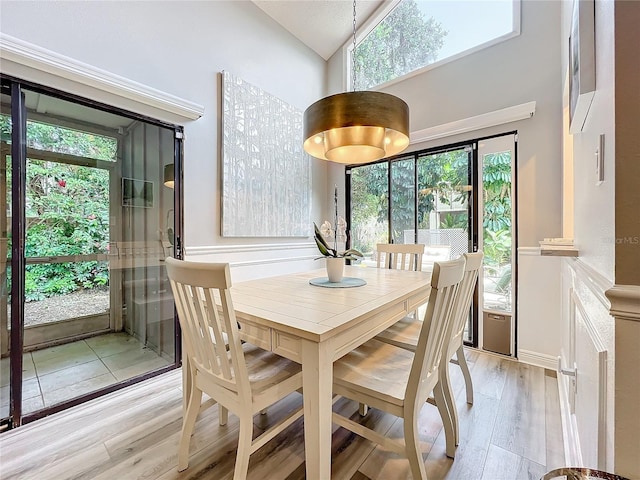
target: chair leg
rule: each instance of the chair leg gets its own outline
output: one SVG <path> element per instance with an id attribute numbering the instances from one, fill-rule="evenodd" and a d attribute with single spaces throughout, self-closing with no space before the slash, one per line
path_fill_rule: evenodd
<path id="1" fill-rule="evenodd" d="M 457 359 L 463 375 L 465 382 L 465 386 L 467 401 L 468 404 L 473 405 L 473 390 L 472 381 L 469 368 L 464 354 L 463 346 L 461 345 L 456 352 Z"/>
<path id="2" fill-rule="evenodd" d="M 359 406 L 359 412 L 360 416 L 366 416 L 368 412 L 368 405 L 364 404 L 365 403 L 360 403 Z"/>
<path id="3" fill-rule="evenodd" d="M 420 447 L 417 423 L 418 412 L 414 411 L 412 412 L 405 412 L 404 423 L 404 436 L 406 453 L 409 463 L 412 476 L 414 480 L 427 479 L 425 466 Z"/>
<path id="4" fill-rule="evenodd" d="M 233 480 L 242 480 L 246 479 L 247 475 L 249 460 L 251 453 L 253 426 L 253 421 L 251 416 L 240 419 L 239 439 Z"/>
<path id="5" fill-rule="evenodd" d="M 455 405 L 451 406 L 448 397 L 451 393 L 446 393 L 444 384 L 446 383 L 446 380 L 442 374 L 433 391 L 436 404 L 443 423 L 446 443 L 446 455 L 451 458 L 455 458 L 456 440 L 453 415 L 455 414 Z"/>
<path id="6" fill-rule="evenodd" d="M 219 421 L 219 425 L 222 426 L 226 425 L 228 421 L 228 409 L 223 406 L 219 403 L 218 402 Z"/>
<path id="7" fill-rule="evenodd" d="M 454 446 L 459 445 L 459 420 L 457 408 L 455 401 L 455 396 L 451 384 L 449 366 L 449 362 L 442 362 L 443 369 L 441 374 L 442 390 L 446 402 L 453 431 Z"/>
<path id="8" fill-rule="evenodd" d="M 192 383 L 191 390 L 185 416 L 184 415 L 181 437 L 179 445 L 178 458 L 178 471 L 183 471 L 188 467 L 189 459 L 189 449 L 190 441 L 198 414 L 199 412 L 202 399 L 202 391 L 200 390 Z"/>

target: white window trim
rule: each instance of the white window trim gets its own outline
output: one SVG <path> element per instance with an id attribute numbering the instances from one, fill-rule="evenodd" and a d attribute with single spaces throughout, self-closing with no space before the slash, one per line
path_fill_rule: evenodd
<path id="1" fill-rule="evenodd" d="M 24 72 L 12 67 L 12 64 L 23 67 L 27 67 L 41 73 L 49 74 L 85 86 L 89 86 L 98 92 L 114 95 L 125 100 L 129 110 L 140 112 L 141 108 L 136 108 L 136 104 L 151 107 L 175 115 L 184 120 L 195 120 L 201 117 L 205 111 L 203 106 L 112 73 L 11 36 L 0 32 L 0 60 L 2 60 L 2 72 L 11 75 L 29 80 L 38 81 L 38 79 L 24 78 Z"/>
<path id="2" fill-rule="evenodd" d="M 377 91 L 444 65 L 459 59 L 495 45 L 520 35 L 521 31 L 521 0 L 512 0 L 513 10 L 512 27 L 512 31 L 481 44 L 477 45 L 452 56 L 442 59 L 384 83 L 370 88 L 370 90 Z M 356 32 L 356 42 L 359 43 L 396 7 L 401 0 L 392 0 L 383 4 Z M 343 70 L 345 73 L 343 76 L 343 90 L 351 90 L 351 80 L 352 70 L 351 55 L 353 48 L 353 41 L 351 39 L 343 45 Z"/>
<path id="3" fill-rule="evenodd" d="M 410 144 L 413 145 L 437 139 L 469 132 L 517 121 L 531 118 L 535 115 L 536 107 L 536 101 L 533 101 L 489 112 L 475 116 L 427 128 L 417 131 L 411 132 L 410 137 Z"/>

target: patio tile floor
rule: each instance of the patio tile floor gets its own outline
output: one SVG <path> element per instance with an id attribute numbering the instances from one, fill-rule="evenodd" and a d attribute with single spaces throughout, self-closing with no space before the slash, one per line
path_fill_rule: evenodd
<path id="1" fill-rule="evenodd" d="M 169 364 L 170 362 L 126 333 L 111 333 L 27 353 L 23 356 L 23 414 L 27 414 L 59 403 L 112 384 Z M 0 419 L 9 415 L 9 358 L 2 358 L 0 362 Z"/>

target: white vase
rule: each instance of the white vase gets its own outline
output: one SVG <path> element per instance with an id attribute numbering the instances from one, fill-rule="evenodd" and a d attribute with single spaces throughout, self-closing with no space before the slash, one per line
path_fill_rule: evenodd
<path id="1" fill-rule="evenodd" d="M 329 282 L 333 283 L 337 283 L 341 281 L 343 277 L 343 272 L 345 263 L 345 259 L 342 257 L 326 257 L 326 266 L 327 274 Z"/>

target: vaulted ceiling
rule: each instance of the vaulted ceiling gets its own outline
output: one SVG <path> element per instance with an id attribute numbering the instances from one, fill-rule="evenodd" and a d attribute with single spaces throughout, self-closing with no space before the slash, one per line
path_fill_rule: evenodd
<path id="1" fill-rule="evenodd" d="M 258 7 L 296 37 L 326 60 L 330 57 L 351 38 L 353 31 L 353 0 L 252 0 Z M 356 6 L 356 14 L 357 26 L 362 25 L 386 0 L 358 0 Z"/>

